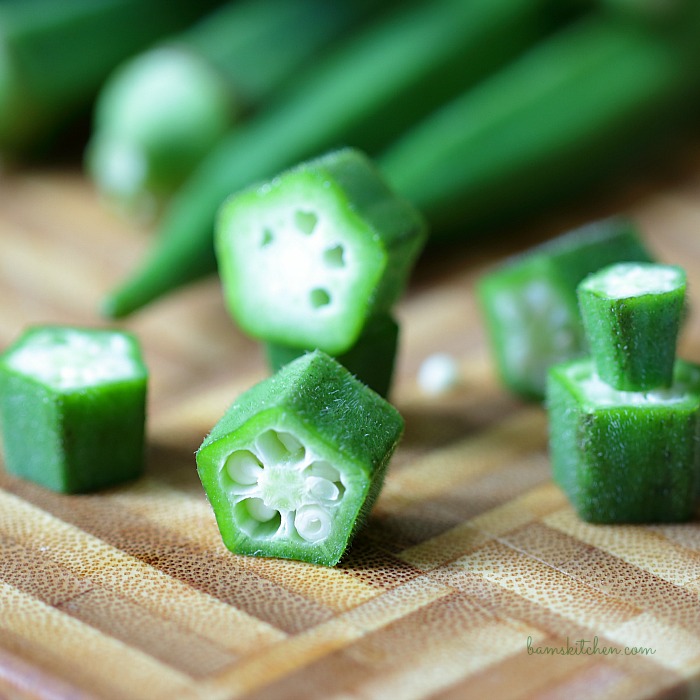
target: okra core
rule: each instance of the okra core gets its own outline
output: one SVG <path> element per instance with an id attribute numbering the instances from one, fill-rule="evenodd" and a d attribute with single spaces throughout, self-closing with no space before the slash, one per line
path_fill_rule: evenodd
<path id="1" fill-rule="evenodd" d="M 686 273 L 678 267 L 640 263 L 621 263 L 604 268 L 585 279 L 577 289 L 583 320 L 598 374 L 606 382 L 616 389 L 627 391 L 642 391 L 671 386 L 678 335 L 682 319 L 686 286 Z"/>
<path id="2" fill-rule="evenodd" d="M 289 432 L 269 429 L 263 433 L 246 449 L 233 450 L 224 460 L 221 469 L 221 478 L 233 505 L 234 518 L 239 528 L 251 536 L 258 538 L 277 538 L 286 539 L 299 537 L 310 543 L 323 542 L 331 533 L 333 520 L 342 502 L 346 487 L 340 472 Z"/>

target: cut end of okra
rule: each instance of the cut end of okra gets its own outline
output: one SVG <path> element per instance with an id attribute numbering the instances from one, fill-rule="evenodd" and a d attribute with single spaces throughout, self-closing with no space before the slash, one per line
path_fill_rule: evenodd
<path id="1" fill-rule="evenodd" d="M 258 187 L 236 194 L 223 205 L 219 218 L 216 241 L 218 263 L 225 296 L 232 315 L 247 333 L 263 340 L 289 346 L 320 349 L 334 356 L 344 353 L 356 343 L 369 317 L 388 310 L 401 294 L 413 264 L 425 241 L 424 221 L 412 206 L 394 194 L 365 155 L 348 148 L 303 164 Z"/>
<path id="2" fill-rule="evenodd" d="M 143 53 L 122 66 L 103 87 L 96 106 L 94 133 L 86 151 L 86 162 L 88 171 L 101 193 L 130 214 L 145 218 L 155 213 L 160 202 L 174 191 L 230 127 L 235 111 L 231 86 L 215 69 L 199 57 L 181 47 L 165 46 Z"/>
<path id="3" fill-rule="evenodd" d="M 338 562 L 378 494 L 389 459 L 403 431 L 403 422 L 397 411 L 326 354 L 314 351 L 290 363 L 273 376 L 244 393 L 215 427 L 196 455 L 199 475 L 214 511 L 225 546 L 239 554 L 295 559 L 330 566 Z"/>
<path id="4" fill-rule="evenodd" d="M 131 335 L 118 331 L 51 326 L 31 328 L 0 357 L 0 407 L 6 468 L 9 472 L 60 492 L 84 492 L 106 487 L 137 477 L 142 472 L 147 374 L 137 342 Z"/>
<path id="5" fill-rule="evenodd" d="M 586 334 L 598 373 L 602 379 L 616 389 L 628 391 L 642 391 L 670 386 L 672 382 L 678 336 L 685 306 L 686 274 L 680 267 L 642 263 L 620 263 L 605 268 L 587 277 L 578 287 L 578 297 Z"/>
<path id="6" fill-rule="evenodd" d="M 700 485 L 700 444 L 697 438 L 700 427 L 700 367 L 678 360 L 675 366 L 673 383 L 670 388 L 641 392 L 619 391 L 600 379 L 590 357 L 557 366 L 550 371 L 547 394 L 550 432 L 549 442 L 554 478 L 567 495 L 583 520 L 600 523 L 632 523 L 682 521 L 692 518 Z"/>
<path id="7" fill-rule="evenodd" d="M 584 355 L 587 346 L 576 296 L 577 285 L 589 274 L 607 265 L 622 261 L 651 261 L 650 255 L 641 242 L 633 222 L 617 217 L 584 226 L 514 257 L 483 277 L 478 286 L 479 298 L 498 372 L 504 384 L 512 391 L 528 399 L 543 400 L 548 370 L 553 365 Z"/>

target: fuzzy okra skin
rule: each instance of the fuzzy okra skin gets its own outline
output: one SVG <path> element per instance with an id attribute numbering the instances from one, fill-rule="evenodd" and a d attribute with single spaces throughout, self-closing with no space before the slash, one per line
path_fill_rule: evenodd
<path id="1" fill-rule="evenodd" d="M 586 278 L 578 287 L 578 299 L 586 335 L 598 374 L 602 380 L 616 389 L 627 391 L 643 391 L 672 386 L 677 340 L 685 307 L 686 275 L 680 267 L 645 263 L 619 263 L 604 268 Z"/>
<path id="2" fill-rule="evenodd" d="M 216 249 L 224 295 L 230 312 L 243 330 L 254 337 L 279 344 L 320 349 L 332 355 L 344 354 L 356 343 L 368 320 L 375 314 L 387 312 L 399 297 L 426 238 L 425 224 L 419 212 L 389 189 L 367 156 L 353 149 L 341 149 L 302 164 L 265 183 L 231 196 L 222 207 L 216 231 Z"/>
<path id="3" fill-rule="evenodd" d="M 582 519 L 597 523 L 631 523 L 682 521 L 692 518 L 700 486 L 700 367 L 680 360 L 676 362 L 672 387 L 644 392 L 617 391 L 599 378 L 590 357 L 556 366 L 550 371 L 547 392 L 550 452 L 554 478 L 568 496 Z"/>
<path id="4" fill-rule="evenodd" d="M 122 64 L 101 89 L 96 106 L 93 133 L 86 152 L 86 165 L 99 190 L 123 209 L 142 218 L 151 217 L 223 135 L 249 111 L 260 106 L 287 81 L 319 55 L 323 49 L 377 10 L 377 4 L 366 0 L 330 4 L 322 0 L 239 0 L 227 3 L 191 27 Z"/>
<path id="5" fill-rule="evenodd" d="M 399 326 L 389 314 L 380 314 L 367 321 L 361 336 L 350 349 L 334 358 L 351 373 L 381 396 L 386 397 L 390 390 L 394 371 L 399 332 Z M 301 348 L 267 342 L 265 348 L 268 365 L 272 372 L 276 372 L 285 365 L 315 348 Z"/>
<path id="6" fill-rule="evenodd" d="M 171 32 L 179 30 L 216 4 L 216 0 L 172 2 L 163 0 L 35 0 L 0 3 L 0 151 L 5 155 L 14 155 L 36 147 L 67 119 L 88 105 L 108 73 L 121 60 Z"/>
<path id="7" fill-rule="evenodd" d="M 553 365 L 581 355 L 586 351 L 587 345 L 577 299 L 577 285 L 589 274 L 607 265 L 621 261 L 650 261 L 651 257 L 641 241 L 634 223 L 623 217 L 614 217 L 586 225 L 531 249 L 502 263 L 479 280 L 477 292 L 499 376 L 510 390 L 528 399 L 543 400 L 545 393 L 547 370 Z"/>
<path id="8" fill-rule="evenodd" d="M 657 142 L 660 135 L 672 133 L 691 112 L 700 89 L 700 3 L 694 3 L 682 22 L 660 28 L 626 20 L 605 12 L 593 13 L 558 32 L 403 134 L 395 143 L 377 157 L 379 166 L 396 189 L 414 203 L 428 217 L 433 233 L 430 241 L 464 239 L 487 227 L 513 220 L 599 184 L 608 175 L 620 170 Z"/>
<path id="9" fill-rule="evenodd" d="M 227 196 L 325 150 L 343 144 L 374 152 L 461 90 L 468 88 L 542 37 L 561 21 L 562 10 L 570 4 L 542 0 L 438 0 L 410 4 L 355 36 L 310 70 L 283 96 L 221 142 L 180 189 L 165 212 L 154 249 L 138 269 L 103 302 L 103 312 L 110 317 L 124 317 L 168 292 L 217 270 L 212 240 L 217 209 Z"/>
<path id="10" fill-rule="evenodd" d="M 11 473 L 56 491 L 69 493 L 93 491 L 136 478 L 143 470 L 145 412 L 147 373 L 137 341 L 131 335 L 118 331 L 52 326 L 40 326 L 27 330 L 0 358 L 0 407 L 6 468 Z"/>
<path id="11" fill-rule="evenodd" d="M 318 350 L 298 358 L 239 397 L 209 434 L 196 454 L 198 474 L 211 504 L 225 545 L 236 554 L 288 558 L 332 566 L 340 560 L 357 528 L 361 525 L 379 492 L 389 460 L 403 432 L 403 421 L 396 409 L 356 379 L 333 359 Z"/>

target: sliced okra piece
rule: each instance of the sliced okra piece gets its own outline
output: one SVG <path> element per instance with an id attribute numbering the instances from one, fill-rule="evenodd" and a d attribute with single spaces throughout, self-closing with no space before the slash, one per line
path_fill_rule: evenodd
<path id="1" fill-rule="evenodd" d="M 616 389 L 627 391 L 641 391 L 670 387 L 672 383 L 678 335 L 684 310 L 686 273 L 679 267 L 646 263 L 619 263 L 607 267 L 587 277 L 578 287 L 578 297 L 586 335 L 597 371 L 601 379 Z"/>
<path id="2" fill-rule="evenodd" d="M 132 335 L 120 331 L 54 326 L 40 326 L 27 330 L 0 358 L 0 407 L 6 468 L 11 473 L 59 492 L 86 492 L 110 486 L 139 476 L 143 469 L 145 412 L 147 373 L 137 341 Z"/>
<path id="3" fill-rule="evenodd" d="M 651 261 L 651 256 L 641 242 L 634 224 L 620 216 L 587 225 L 538 246 L 507 261 L 479 280 L 478 293 L 499 375 L 509 389 L 524 397 L 539 400 L 544 399 L 547 371 L 552 365 L 584 355 L 587 346 L 577 301 L 576 288 L 583 278 L 604 266 L 621 261 Z"/>
<path id="4" fill-rule="evenodd" d="M 549 439 L 554 478 L 567 495 L 583 520 L 599 523 L 627 523 L 681 521 L 689 519 L 694 513 L 700 481 L 700 367 L 680 360 L 676 361 L 673 385 L 669 388 L 640 392 L 619 391 L 600 379 L 591 358 L 583 358 L 557 366 L 550 370 L 547 393 L 550 433 Z"/>
<path id="5" fill-rule="evenodd" d="M 386 397 L 391 386 L 397 349 L 399 328 L 395 320 L 389 314 L 380 314 L 369 321 L 361 336 L 352 348 L 335 359 L 360 380 L 382 396 Z M 265 347 L 269 369 L 274 372 L 314 348 L 304 349 L 266 342 Z"/>
<path id="6" fill-rule="evenodd" d="M 393 193 L 368 158 L 354 149 L 343 149 L 302 164 L 264 184 L 233 195 L 222 207 L 217 225 L 216 252 L 225 297 L 230 311 L 245 332 L 264 341 L 295 347 L 317 348 L 334 356 L 343 354 L 355 345 L 370 317 L 388 311 L 401 294 L 413 264 L 427 237 L 423 219 L 413 206 Z"/>
<path id="7" fill-rule="evenodd" d="M 196 454 L 198 473 L 214 512 L 225 546 L 239 554 L 296 559 L 329 566 L 336 564 L 379 493 L 389 459 L 401 435 L 404 422 L 395 408 L 359 381 L 333 359 L 318 350 L 298 358 L 239 397 L 213 429 Z"/>

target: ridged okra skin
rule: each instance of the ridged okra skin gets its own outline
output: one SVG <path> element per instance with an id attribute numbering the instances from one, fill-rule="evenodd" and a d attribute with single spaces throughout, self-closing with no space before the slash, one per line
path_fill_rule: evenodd
<path id="1" fill-rule="evenodd" d="M 498 372 L 504 385 L 514 392 L 528 399 L 540 400 L 544 399 L 547 371 L 552 365 L 583 355 L 586 351 L 587 345 L 577 300 L 576 287 L 587 275 L 607 265 L 620 261 L 651 261 L 651 256 L 642 243 L 632 222 L 622 217 L 615 217 L 587 225 L 547 242 L 509 260 L 482 277 L 477 290 Z"/>
<path id="2" fill-rule="evenodd" d="M 395 364 L 399 334 L 399 327 L 395 320 L 386 313 L 370 319 L 360 337 L 353 347 L 335 359 L 351 373 L 381 396 L 387 397 L 391 386 Z M 265 349 L 268 365 L 272 372 L 276 372 L 285 365 L 314 348 L 300 348 L 272 343 L 265 343 Z"/>
<path id="3" fill-rule="evenodd" d="M 378 495 L 389 459 L 402 435 L 403 421 L 398 411 L 325 354 L 317 351 L 298 358 L 242 395 L 215 426 L 196 454 L 198 473 L 215 514 L 224 543 L 233 553 L 294 559 L 331 566 L 337 563 Z"/>
<path id="4" fill-rule="evenodd" d="M 679 267 L 646 263 L 620 263 L 604 268 L 586 278 L 578 287 L 579 304 L 587 337 L 599 377 L 616 389 L 628 391 L 642 391 L 672 386 L 677 340 L 685 308 L 686 272 Z"/>
<path id="5" fill-rule="evenodd" d="M 592 360 L 585 358 L 560 365 L 550 370 L 547 393 L 547 401 L 550 424 L 550 449 L 554 479 L 567 495 L 582 519 L 596 523 L 629 523 L 685 521 L 693 515 L 700 483 L 700 367 L 680 360 L 676 362 L 673 386 L 668 389 L 645 392 L 627 392 L 615 390 L 597 377 Z"/>
<path id="6" fill-rule="evenodd" d="M 426 241 L 426 226 L 417 209 L 391 191 L 367 157 L 355 149 L 342 149 L 304 163 L 261 185 L 230 197 L 222 207 L 216 231 L 216 249 L 223 289 L 230 313 L 246 333 L 263 340 L 290 346 L 317 348 L 334 356 L 346 353 L 357 341 L 370 317 L 388 311 L 402 293 L 414 262 Z"/>
<path id="7" fill-rule="evenodd" d="M 136 478 L 143 471 L 145 414 L 147 374 L 136 339 L 123 332 L 44 326 L 30 329 L 0 357 L 0 402 L 5 462 L 8 472 L 59 492 L 73 493 L 93 491 Z"/>

